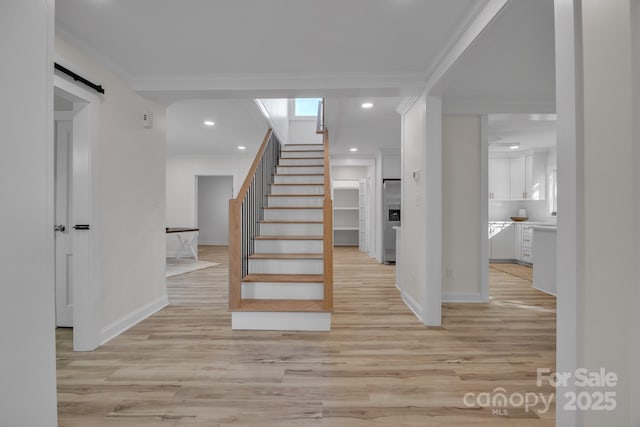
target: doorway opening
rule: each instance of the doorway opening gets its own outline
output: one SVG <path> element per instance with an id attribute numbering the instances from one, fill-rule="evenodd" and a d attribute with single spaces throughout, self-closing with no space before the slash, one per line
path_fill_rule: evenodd
<path id="1" fill-rule="evenodd" d="M 100 193 L 98 172 L 99 110 L 100 101 L 97 96 L 67 80 L 54 75 L 54 142 L 51 152 L 51 160 L 54 171 L 54 196 L 52 200 L 55 224 L 55 282 L 56 326 L 72 328 L 73 344 L 74 351 L 92 351 L 101 344 L 99 316 L 100 310 L 100 300 L 99 285 L 100 281 L 99 208 Z"/>

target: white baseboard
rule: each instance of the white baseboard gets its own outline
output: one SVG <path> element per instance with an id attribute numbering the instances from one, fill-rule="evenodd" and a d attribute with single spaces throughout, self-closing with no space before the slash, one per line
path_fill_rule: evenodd
<path id="1" fill-rule="evenodd" d="M 160 310 L 168 305 L 168 297 L 166 294 L 126 315 L 120 319 L 101 329 L 101 345 L 116 337 L 143 320 Z"/>
<path id="2" fill-rule="evenodd" d="M 489 302 L 481 296 L 483 295 L 480 292 L 476 293 L 442 293 L 442 303 L 486 303 Z"/>
<path id="3" fill-rule="evenodd" d="M 423 307 L 414 299 L 409 294 L 402 290 L 400 290 L 401 294 L 401 298 L 414 314 L 420 321 L 420 322 L 424 324 L 424 321 L 422 315 L 423 311 Z"/>
<path id="4" fill-rule="evenodd" d="M 322 331 L 327 332 L 331 330 L 331 313 L 325 312 L 311 312 L 307 313 L 303 312 L 232 312 L 232 330 L 265 330 L 288 331 Z"/>

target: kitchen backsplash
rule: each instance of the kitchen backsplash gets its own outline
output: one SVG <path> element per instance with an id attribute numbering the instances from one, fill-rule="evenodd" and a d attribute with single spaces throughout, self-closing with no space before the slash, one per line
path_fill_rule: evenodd
<path id="1" fill-rule="evenodd" d="M 527 215 L 530 220 L 552 221 L 556 219 L 547 212 L 547 201 L 544 200 L 540 201 L 528 200 L 526 201 L 489 201 L 489 221 L 496 221 L 509 220 L 510 217 L 514 216 L 518 216 L 518 211 L 523 208 L 527 210 Z"/>

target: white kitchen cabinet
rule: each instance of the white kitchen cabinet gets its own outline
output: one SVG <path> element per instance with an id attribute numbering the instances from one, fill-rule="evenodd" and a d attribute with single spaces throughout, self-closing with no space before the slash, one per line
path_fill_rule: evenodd
<path id="1" fill-rule="evenodd" d="M 526 186 L 525 191 L 527 200 L 546 200 L 546 179 L 547 157 L 547 152 L 536 152 L 526 156 Z"/>
<path id="2" fill-rule="evenodd" d="M 522 200 L 526 199 L 527 179 L 527 162 L 525 157 L 515 157 L 509 159 L 509 200 Z"/>
<path id="3" fill-rule="evenodd" d="M 489 226 L 490 256 L 490 260 L 512 260 L 516 258 L 515 243 L 516 236 L 514 224 L 509 222 L 492 222 Z"/>
<path id="4" fill-rule="evenodd" d="M 494 158 L 489 158 L 489 199 L 494 200 L 545 200 L 546 194 L 546 174 L 547 152 L 534 152 L 514 157 Z"/>
<path id="5" fill-rule="evenodd" d="M 529 224 L 515 224 L 515 242 L 516 246 L 515 251 L 515 259 L 519 261 L 528 263 L 532 263 L 532 252 L 533 230 L 533 225 Z"/>
<path id="6" fill-rule="evenodd" d="M 489 190 L 489 199 L 496 200 L 508 200 L 509 198 L 508 188 L 509 178 L 509 159 L 503 158 L 489 158 L 489 180 L 488 184 Z"/>

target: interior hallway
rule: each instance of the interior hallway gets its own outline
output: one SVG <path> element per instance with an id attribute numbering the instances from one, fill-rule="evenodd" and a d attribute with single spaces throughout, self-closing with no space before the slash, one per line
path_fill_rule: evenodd
<path id="1" fill-rule="evenodd" d="M 554 426 L 555 407 L 539 417 L 533 410 L 510 408 L 506 416 L 491 415 L 491 409 L 467 408 L 462 400 L 466 392 L 491 392 L 499 386 L 513 392 L 553 393 L 551 387 L 536 387 L 536 367 L 555 369 L 555 299 L 531 288 L 531 282 L 490 269 L 491 304 L 446 304 L 443 308 L 443 328 L 424 328 L 404 304 L 394 286 L 394 267 L 379 264 L 354 248 L 335 248 L 335 308 L 332 333 L 232 331 L 227 306 L 227 247 L 200 247 L 200 257 L 222 265 L 167 279 L 171 305 L 90 354 L 71 352 L 71 330 L 57 329 L 58 356 L 57 371 L 60 426 L 210 426 L 227 425 L 250 426 L 514 426 Z"/>

